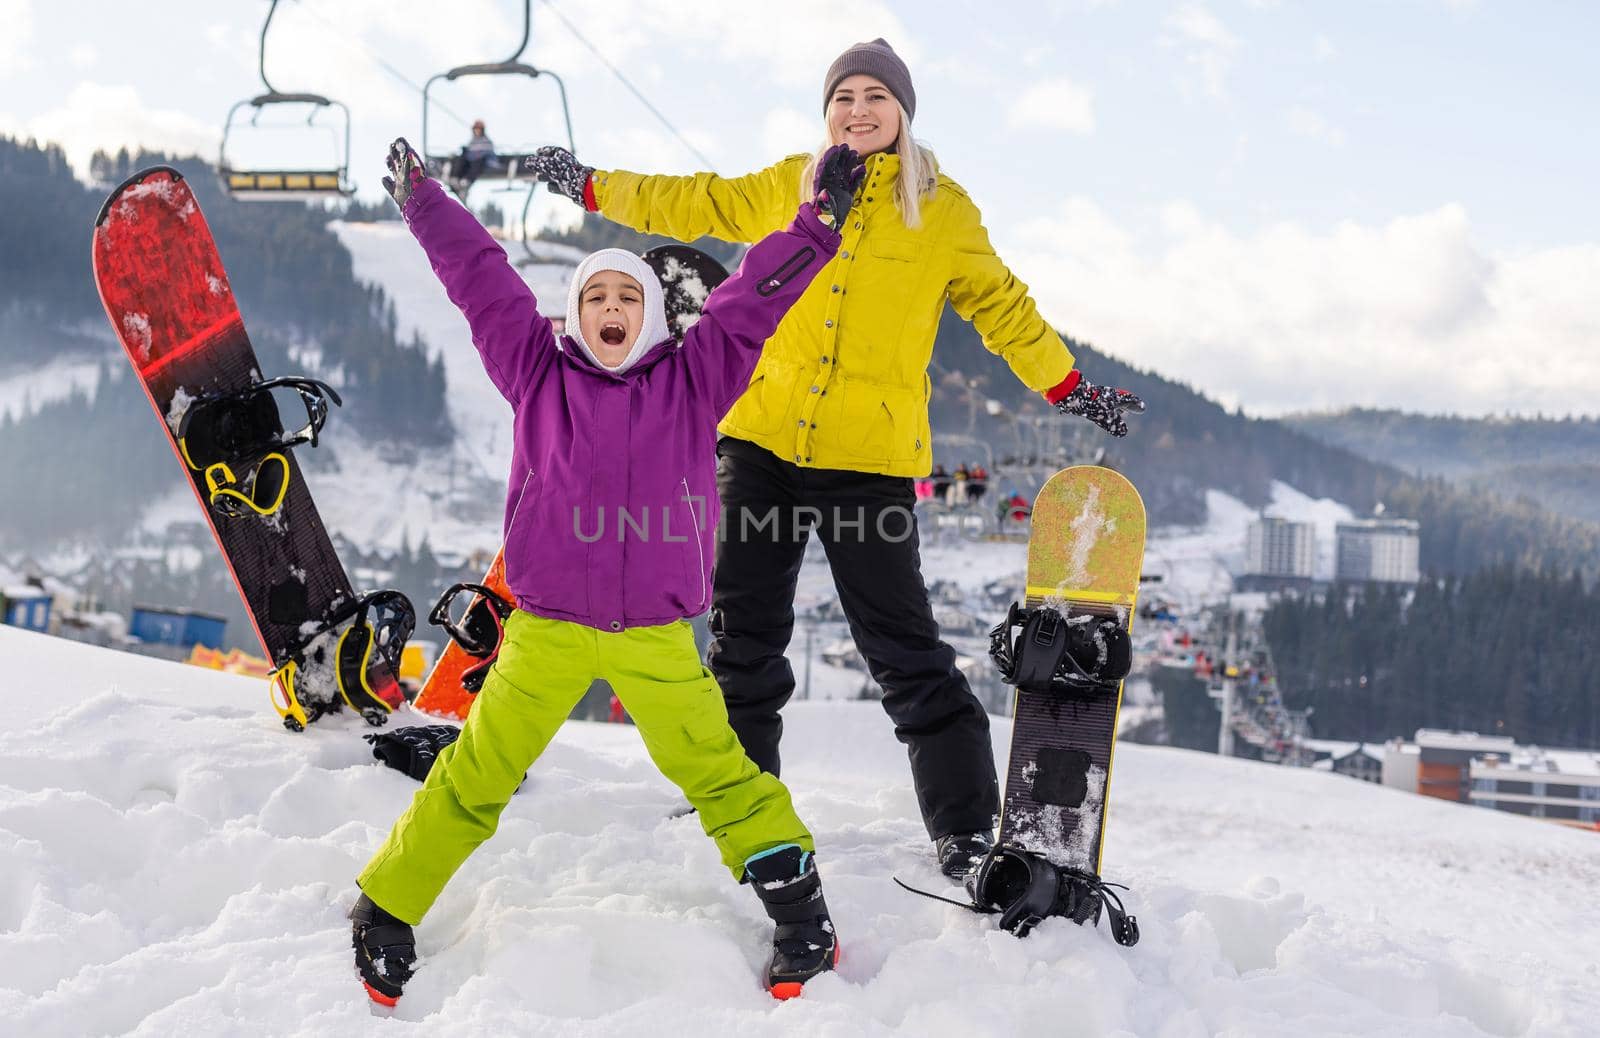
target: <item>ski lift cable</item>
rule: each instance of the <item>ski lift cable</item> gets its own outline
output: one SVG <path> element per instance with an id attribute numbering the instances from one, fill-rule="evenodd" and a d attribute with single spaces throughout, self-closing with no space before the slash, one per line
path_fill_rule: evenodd
<path id="1" fill-rule="evenodd" d="M 545 6 L 550 9 L 566 27 L 615 77 L 642 104 L 667 128 L 669 132 L 711 172 L 716 172 L 714 163 L 686 138 L 640 89 L 634 86 L 613 63 L 604 56 L 601 51 L 582 34 L 571 20 L 550 0 L 543 0 Z"/>
<path id="2" fill-rule="evenodd" d="M 295 0 L 299 7 L 324 25 L 335 31 L 364 52 L 367 58 L 391 76 L 418 94 L 423 94 L 423 88 L 373 50 L 345 27 L 336 23 L 320 13 L 305 0 Z M 469 121 L 440 101 L 432 100 L 433 105 L 464 128 L 469 127 Z"/>

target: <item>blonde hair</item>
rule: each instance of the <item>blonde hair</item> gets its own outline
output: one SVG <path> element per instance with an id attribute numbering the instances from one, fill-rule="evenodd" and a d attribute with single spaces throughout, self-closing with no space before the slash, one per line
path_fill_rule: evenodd
<path id="1" fill-rule="evenodd" d="M 920 227 L 920 211 L 922 200 L 932 195 L 937 187 L 938 161 L 933 151 L 912 138 L 910 130 L 911 120 L 903 106 L 896 101 L 900 121 L 895 150 L 900 158 L 899 172 L 893 189 L 895 205 L 905 225 L 912 230 Z M 817 166 L 822 156 L 834 143 L 829 135 L 818 148 L 801 172 L 799 188 L 801 203 L 813 198 L 812 186 Z"/>

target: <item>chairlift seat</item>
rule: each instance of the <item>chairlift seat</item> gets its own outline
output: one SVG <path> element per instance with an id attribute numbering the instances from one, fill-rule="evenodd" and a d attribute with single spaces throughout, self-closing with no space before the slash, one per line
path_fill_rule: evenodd
<path id="1" fill-rule="evenodd" d="M 483 170 L 472 182 L 486 181 L 497 179 L 511 183 L 523 183 L 536 179 L 527 166 L 527 160 L 533 157 L 533 152 L 502 153 L 496 152 L 485 162 Z M 449 173 L 453 163 L 459 157 L 459 153 L 450 155 L 425 155 L 425 164 L 428 175 L 442 182 L 450 180 Z"/>
<path id="2" fill-rule="evenodd" d="M 223 185 L 231 197 L 242 200 L 316 200 L 334 197 L 347 197 L 353 193 L 353 187 L 346 182 L 343 170 L 239 170 L 225 169 L 220 172 Z"/>

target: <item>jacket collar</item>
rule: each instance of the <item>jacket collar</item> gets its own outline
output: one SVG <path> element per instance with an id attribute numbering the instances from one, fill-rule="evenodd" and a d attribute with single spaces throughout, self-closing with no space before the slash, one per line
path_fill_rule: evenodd
<path id="1" fill-rule="evenodd" d="M 866 158 L 864 162 L 868 179 L 874 178 L 891 179 L 899 174 L 900 157 L 896 153 L 888 152 L 878 152 Z"/>
<path id="2" fill-rule="evenodd" d="M 560 349 L 574 367 L 584 373 L 618 382 L 630 380 L 637 374 L 650 368 L 682 345 L 681 340 L 669 337 L 650 349 L 632 366 L 623 372 L 619 373 L 603 367 L 591 361 L 571 335 L 563 334 L 557 341 Z"/>

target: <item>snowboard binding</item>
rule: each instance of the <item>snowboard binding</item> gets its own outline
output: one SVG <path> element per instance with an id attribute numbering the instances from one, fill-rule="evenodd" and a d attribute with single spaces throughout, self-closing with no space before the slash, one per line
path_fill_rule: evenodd
<path id="1" fill-rule="evenodd" d="M 1103 911 L 1109 919 L 1112 938 L 1124 948 L 1138 944 L 1140 933 L 1136 917 L 1128 913 L 1115 890 L 1127 887 L 1105 881 L 1093 873 L 1054 864 L 1043 855 L 1009 844 L 997 844 L 964 881 L 971 902 L 961 902 L 912 887 L 898 879 L 894 880 L 905 890 L 979 913 L 997 915 L 999 927 L 1018 937 L 1025 937 L 1047 917 L 1065 917 L 1079 924 L 1098 923 Z"/>
<path id="2" fill-rule="evenodd" d="M 452 585 L 443 593 L 429 614 L 429 623 L 442 628 L 461 649 L 478 661 L 462 672 L 461 684 L 466 691 L 474 694 L 481 690 L 484 679 L 497 658 L 504 635 L 504 623 L 514 610 L 514 604 L 483 584 L 463 582 Z M 456 596 L 466 590 L 478 596 L 470 602 L 460 622 L 451 617 L 451 606 Z"/>
<path id="3" fill-rule="evenodd" d="M 1003 681 L 1027 691 L 1056 693 L 1115 692 L 1116 686 L 1132 668 L 1132 644 L 1127 631 L 1117 619 L 1088 613 L 1066 615 L 1048 606 L 1029 608 L 1013 602 L 1005 619 L 991 631 L 990 655 L 1000 672 Z"/>
<path id="4" fill-rule="evenodd" d="M 315 447 L 328 414 L 328 403 L 343 404 L 337 392 L 323 381 L 304 377 L 283 377 L 257 382 L 240 391 L 202 395 L 187 407 L 177 425 L 177 444 L 187 466 L 204 474 L 210 506 L 232 518 L 274 515 L 282 505 L 289 484 L 288 448 L 302 444 Z M 273 390 L 293 389 L 307 413 L 305 424 L 291 431 L 284 428 Z"/>
<path id="5" fill-rule="evenodd" d="M 408 598 L 397 590 L 381 590 L 364 595 L 335 610 L 301 637 L 299 646 L 291 651 L 269 679 L 269 690 L 275 710 L 290 731 L 300 731 L 325 714 L 340 709 L 340 702 L 329 696 L 319 699 L 306 694 L 303 679 L 308 673 L 329 671 L 340 698 L 375 728 L 386 724 L 390 713 L 405 701 L 396 679 L 402 652 L 415 626 L 415 612 Z M 370 678 L 376 656 L 389 680 L 382 690 L 373 688 Z"/>

